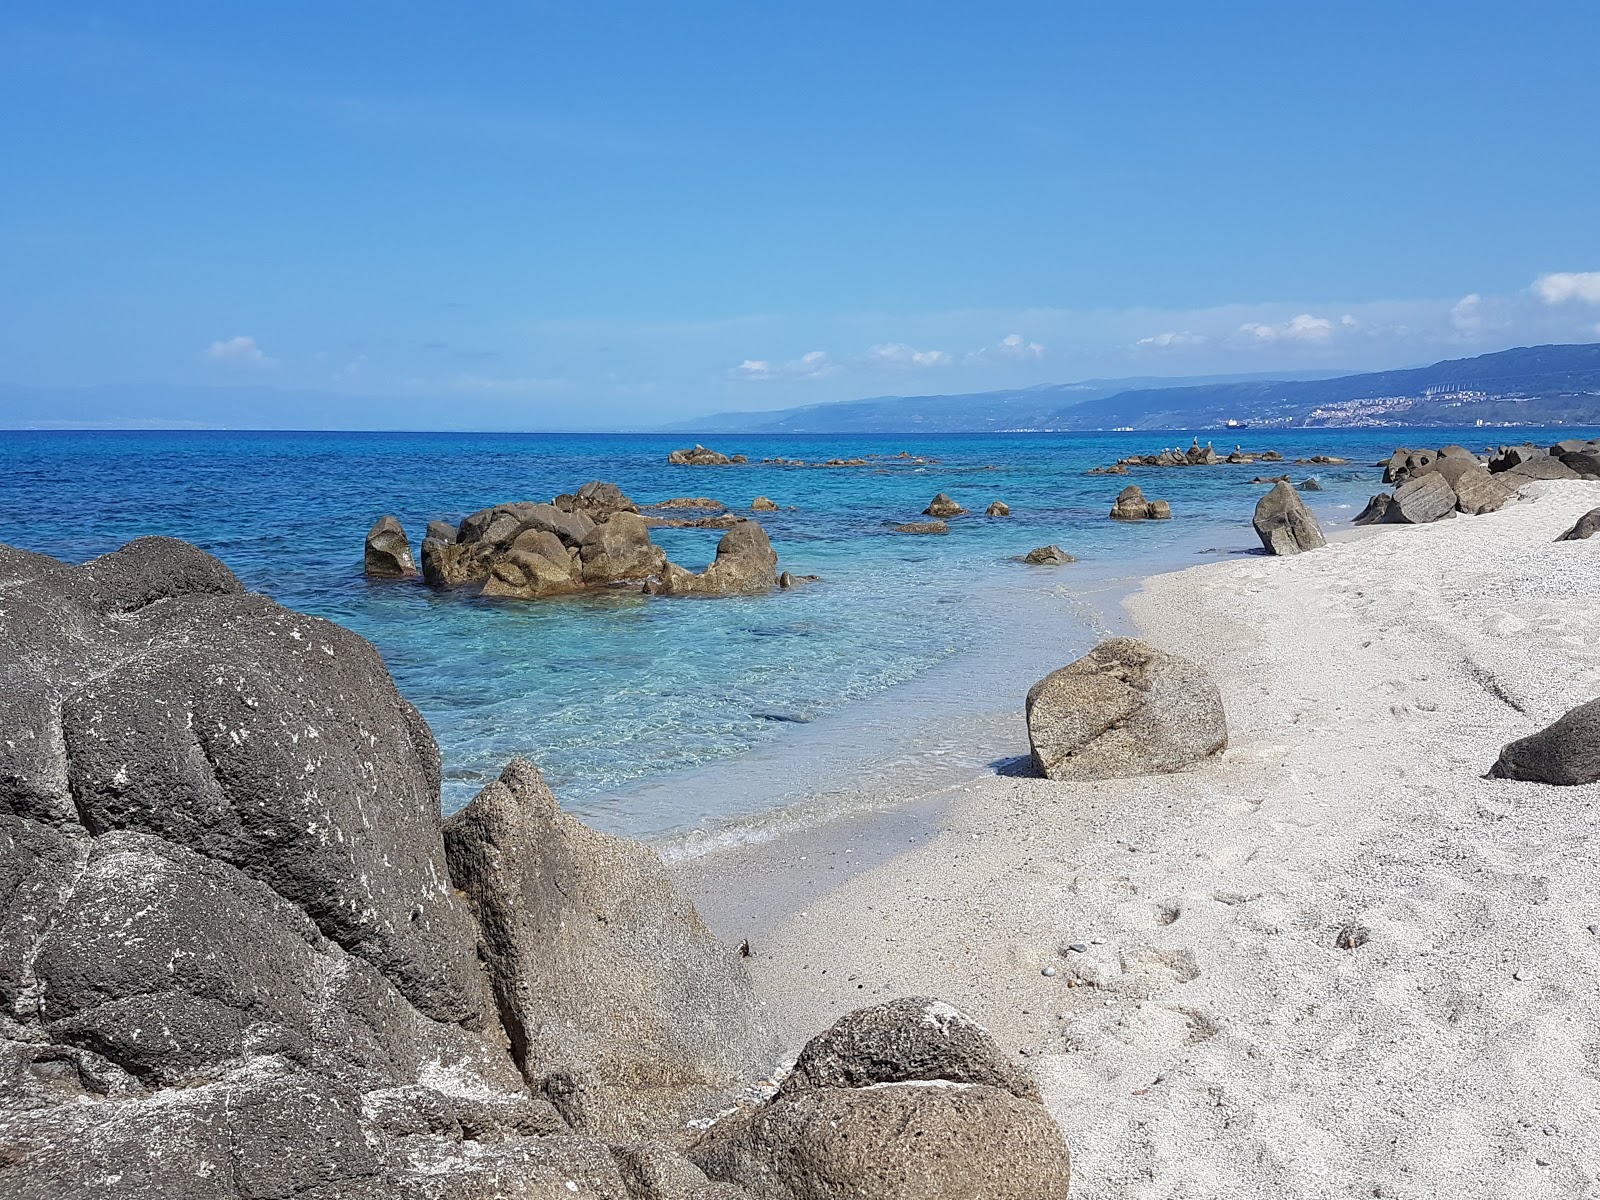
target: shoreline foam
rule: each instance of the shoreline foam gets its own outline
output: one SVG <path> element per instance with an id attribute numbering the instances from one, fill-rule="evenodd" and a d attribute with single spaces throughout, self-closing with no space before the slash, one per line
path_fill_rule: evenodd
<path id="1" fill-rule="evenodd" d="M 883 996 L 932 991 L 971 1012 L 1035 1065 L 1074 1154 L 1077 1197 L 1209 1195 L 1432 1195 L 1443 1185 L 1464 1196 L 1587 1195 L 1600 1165 L 1590 1132 L 1600 1119 L 1600 877 L 1599 786 L 1554 788 L 1481 778 L 1501 747 L 1600 692 L 1600 621 L 1596 546 L 1553 539 L 1600 499 L 1600 484 L 1533 485 L 1501 513 L 1362 535 L 1292 559 L 1248 558 L 1151 577 L 1126 606 L 1150 642 L 1208 663 L 1224 694 L 1234 738 L 1221 759 L 1179 775 L 1075 785 L 990 774 L 930 797 L 898 850 L 840 870 L 841 849 L 813 858 L 803 910 L 775 913 L 771 893 L 794 876 L 778 840 L 677 869 L 717 927 L 762 926 L 751 965 L 764 1002 L 783 1030 L 804 1030 Z"/>

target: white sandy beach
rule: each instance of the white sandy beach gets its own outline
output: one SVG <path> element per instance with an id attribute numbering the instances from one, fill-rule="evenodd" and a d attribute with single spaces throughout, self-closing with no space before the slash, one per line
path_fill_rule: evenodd
<path id="1" fill-rule="evenodd" d="M 1179 775 L 1079 785 L 989 774 L 924 801 L 896 855 L 802 892 L 803 910 L 761 924 L 752 965 L 765 1004 L 793 1042 L 863 1002 L 927 992 L 966 1008 L 1033 1063 L 1074 1154 L 1075 1198 L 1600 1196 L 1600 786 L 1562 788 L 1481 778 L 1501 748 L 1600 692 L 1600 541 L 1555 544 L 1554 538 L 1600 500 L 1600 483 L 1533 484 L 1505 511 L 1418 527 L 1380 527 L 1293 559 L 1249 557 L 1154 577 L 1126 605 L 1142 637 L 1208 664 L 1223 692 L 1232 738 L 1226 754 Z M 679 869 L 716 925 L 738 929 L 752 886 L 793 876 L 782 843 L 715 855 Z M 1335 944 L 1347 925 L 1369 931 L 1358 949 Z M 897 836 L 880 816 L 871 837 Z"/>

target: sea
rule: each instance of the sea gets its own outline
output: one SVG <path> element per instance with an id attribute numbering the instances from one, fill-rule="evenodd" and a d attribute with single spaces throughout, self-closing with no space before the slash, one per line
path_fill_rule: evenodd
<path id="1" fill-rule="evenodd" d="M 598 828 L 655 841 L 669 856 L 688 854 L 990 771 L 1016 770 L 1028 747 L 1020 712 L 1028 685 L 1122 627 L 1119 598 L 1147 574 L 1260 551 L 1250 523 L 1263 475 L 1318 481 L 1304 497 L 1329 530 L 1346 525 L 1381 487 L 1379 466 L 1397 444 L 1549 442 L 1575 430 L 1252 429 L 1210 433 L 1218 452 L 1279 450 L 1285 463 L 1132 470 L 1127 477 L 1086 475 L 1089 468 L 1191 442 L 1192 433 L 805 435 L 721 435 L 713 447 L 749 458 L 745 466 L 668 466 L 682 435 L 135 431 L 0 431 L 0 541 L 77 563 L 151 533 L 183 538 L 219 557 L 254 591 L 355 630 L 377 646 L 403 694 L 422 711 L 442 747 L 444 811 L 459 809 L 515 755 L 537 762 L 566 808 Z M 672 598 L 618 591 L 525 603 L 434 590 L 417 581 L 367 581 L 362 570 L 364 534 L 381 514 L 399 516 L 418 549 L 424 525 L 504 501 L 545 500 L 596 479 L 612 481 L 641 506 L 676 497 L 711 497 L 738 511 L 765 495 L 781 508 L 758 516 L 787 570 L 820 581 L 762 597 Z M 675 562 L 697 571 L 713 558 L 719 530 L 659 529 L 653 535 Z M 1131 481 L 1172 506 L 1172 521 L 1121 523 L 1107 519 L 1113 497 Z M 898 533 L 942 491 L 970 510 L 942 536 Z M 1039 568 L 1015 559 L 1050 543 L 1078 557 L 1072 565 Z M 784 466 L 764 461 L 856 458 L 866 466 Z M 1349 459 L 1347 466 L 1295 463 L 1318 454 Z M 982 515 L 995 499 L 1010 506 L 1009 518 Z"/>

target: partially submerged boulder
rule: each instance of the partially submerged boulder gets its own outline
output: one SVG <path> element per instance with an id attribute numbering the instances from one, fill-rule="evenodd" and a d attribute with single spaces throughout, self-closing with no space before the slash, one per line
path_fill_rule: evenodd
<path id="1" fill-rule="evenodd" d="M 710 1178 L 741 1184 L 753 1195 L 776 1200 L 977 1200 L 1066 1200 L 1071 1173 L 1068 1151 L 1031 1078 L 1010 1063 L 989 1032 L 951 1006 L 926 997 L 915 997 L 850 1013 L 808 1045 L 772 1100 L 720 1118 L 687 1152 Z"/>
<path id="2" fill-rule="evenodd" d="M 1148 519 L 1170 519 L 1171 514 L 1168 502 L 1163 500 L 1147 501 L 1139 485 L 1129 485 L 1119 493 L 1109 514 L 1110 519 L 1124 521 L 1136 521 Z"/>
<path id="3" fill-rule="evenodd" d="M 1316 520 L 1296 491 L 1289 483 L 1280 481 L 1258 501 L 1253 518 L 1253 525 L 1265 549 L 1272 555 L 1291 555 L 1326 546 L 1326 540 Z"/>
<path id="4" fill-rule="evenodd" d="M 765 496 L 758 496 L 752 502 L 751 506 L 752 510 L 757 511 L 775 512 L 779 510 L 779 505 Z"/>
<path id="5" fill-rule="evenodd" d="M 1054 544 L 1035 548 L 1024 555 L 1017 560 L 1032 565 L 1066 565 L 1077 561 L 1075 557 Z"/>
<path id="6" fill-rule="evenodd" d="M 939 518 L 944 518 L 966 514 L 966 510 L 945 493 L 939 492 L 923 511 L 923 515 Z"/>
<path id="7" fill-rule="evenodd" d="M 367 577 L 382 579 L 401 579 L 416 576 L 418 572 L 403 526 L 396 516 L 384 515 L 374 524 L 367 534 L 364 553 L 364 570 Z"/>
<path id="8" fill-rule="evenodd" d="M 736 950 L 719 942 L 672 883 L 654 850 L 595 832 L 562 812 L 533 764 L 518 759 L 443 826 L 451 882 L 471 906 L 481 931 L 480 950 L 518 1065 L 529 1082 L 555 1096 L 570 1122 L 591 1132 L 627 1137 L 660 1124 L 680 1122 L 685 1112 L 732 1088 L 766 1061 L 772 1047 L 759 1024 L 751 984 Z"/>
<path id="9" fill-rule="evenodd" d="M 1600 507 L 1591 510 L 1583 516 L 1568 530 L 1558 537 L 1557 541 L 1570 541 L 1585 540 L 1600 532 Z"/>
<path id="10" fill-rule="evenodd" d="M 719 465 L 742 464 L 748 460 L 743 454 L 727 455 L 697 444 L 693 448 L 674 450 L 668 455 L 669 465 Z"/>
<path id="11" fill-rule="evenodd" d="M 994 517 L 1006 517 L 1011 515 L 1011 511 L 1008 505 L 1002 501 L 996 500 L 991 503 L 986 510 L 985 516 Z"/>
<path id="12" fill-rule="evenodd" d="M 1033 760 L 1038 771 L 1049 779 L 1079 781 L 1173 772 L 1227 747 L 1227 725 L 1219 689 L 1202 667 L 1131 638 L 1113 638 L 1095 647 L 1090 653 L 1039 681 L 1026 695 L 1026 714 Z"/>
<path id="13" fill-rule="evenodd" d="M 740 520 L 719 540 L 714 561 L 699 576 L 668 562 L 660 573 L 659 580 L 647 585 L 647 590 L 666 595 L 725 595 L 766 593 L 778 584 L 776 565 L 778 558 L 762 526 L 753 520 Z"/>
<path id="14" fill-rule="evenodd" d="M 1488 773 L 1489 777 L 1571 786 L 1600 782 L 1600 698 L 1572 709 L 1548 727 L 1505 746 Z"/>
<path id="15" fill-rule="evenodd" d="M 942 520 L 933 520 L 924 522 L 910 522 L 893 526 L 894 532 L 910 534 L 946 534 L 950 531 L 948 524 Z"/>

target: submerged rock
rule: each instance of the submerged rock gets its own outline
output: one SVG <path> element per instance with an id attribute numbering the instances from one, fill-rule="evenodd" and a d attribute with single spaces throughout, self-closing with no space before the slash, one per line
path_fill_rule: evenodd
<path id="1" fill-rule="evenodd" d="M 1571 786 L 1600 782 L 1600 698 L 1574 708 L 1547 728 L 1505 746 L 1488 773 L 1489 777 Z"/>
<path id="2" fill-rule="evenodd" d="M 1227 746 L 1227 725 L 1219 690 L 1201 666 L 1128 637 L 1104 641 L 1088 654 L 1035 684 L 1026 697 L 1026 713 L 1034 766 L 1049 779 L 1081 781 L 1176 771 Z"/>
<path id="3" fill-rule="evenodd" d="M 892 526 L 895 532 L 910 534 L 946 534 L 950 531 L 948 525 L 943 519 L 924 522 L 912 522 Z"/>
<path id="4" fill-rule="evenodd" d="M 1012 1065 L 987 1031 L 953 1007 L 923 996 L 852 1012 L 806 1046 L 792 1072 L 769 1102 L 720 1118 L 687 1152 L 710 1178 L 734 1182 L 770 1200 L 842 1200 L 846 1197 L 904 1200 L 1067 1200 L 1070 1175 L 1069 1153 L 1032 1080 Z"/>
<path id="5" fill-rule="evenodd" d="M 367 534 L 364 555 L 364 571 L 368 578 L 399 579 L 417 576 L 418 570 L 401 522 L 393 515 L 384 515 L 374 524 Z"/>
<path id="6" fill-rule="evenodd" d="M 1264 547 L 1270 554 L 1282 556 L 1295 554 L 1325 546 L 1326 540 L 1316 520 L 1296 491 L 1289 483 L 1280 481 L 1258 501 L 1253 518 L 1253 525 Z"/>

